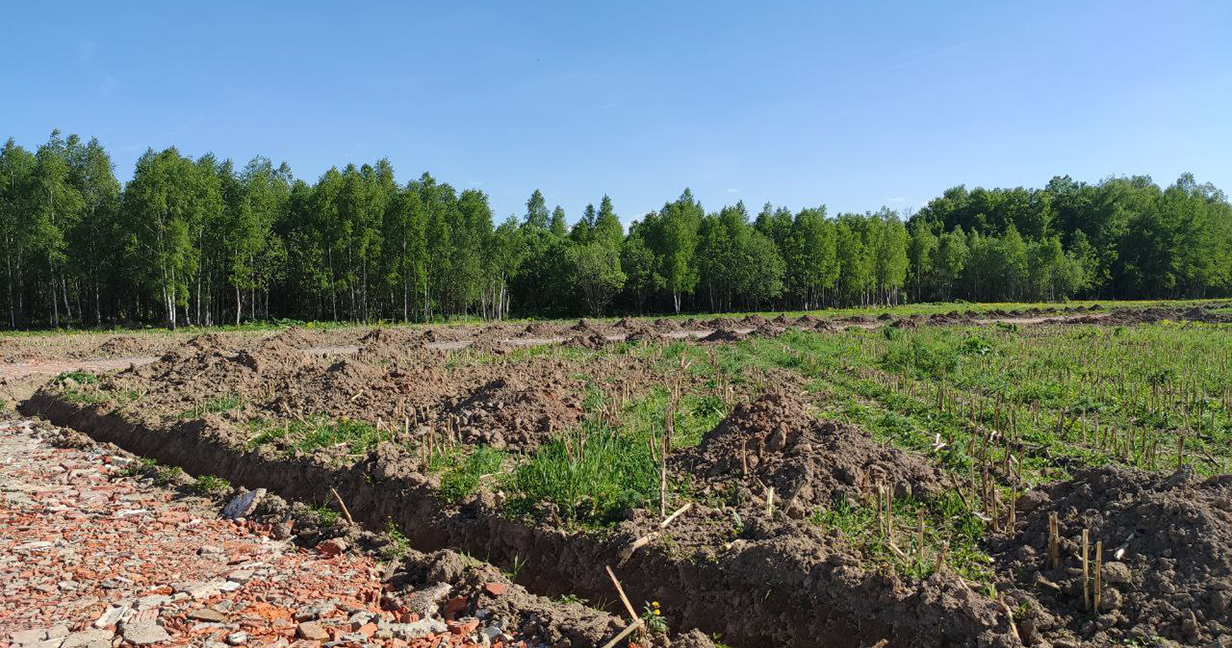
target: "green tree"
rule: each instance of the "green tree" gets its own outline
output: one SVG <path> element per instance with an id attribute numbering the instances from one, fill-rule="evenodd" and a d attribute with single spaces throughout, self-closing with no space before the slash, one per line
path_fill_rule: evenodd
<path id="1" fill-rule="evenodd" d="M 600 316 L 612 299 L 623 287 L 626 277 L 621 268 L 619 251 L 597 242 L 583 245 L 574 245 L 569 248 L 570 263 L 572 267 L 572 281 L 588 311 L 595 316 Z"/>

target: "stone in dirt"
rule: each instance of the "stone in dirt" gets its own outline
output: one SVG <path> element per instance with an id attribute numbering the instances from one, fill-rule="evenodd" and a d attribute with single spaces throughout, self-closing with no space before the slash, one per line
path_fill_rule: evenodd
<path id="1" fill-rule="evenodd" d="M 319 623 L 314 621 L 307 621 L 299 624 L 296 631 L 298 638 L 305 639 L 311 641 L 329 641 L 330 635 L 326 629 Z"/>
<path id="2" fill-rule="evenodd" d="M 139 646 L 156 644 L 164 641 L 171 640 L 170 636 L 164 628 L 153 623 L 136 625 L 130 624 L 125 625 L 122 635 L 125 641 Z"/>
<path id="3" fill-rule="evenodd" d="M 61 648 L 110 648 L 114 634 L 110 631 L 98 629 L 91 629 L 70 634 L 65 638 Z"/>
<path id="4" fill-rule="evenodd" d="M 428 618 L 435 615 L 441 604 L 449 595 L 452 588 L 450 584 L 441 582 L 418 590 L 407 598 L 405 606 L 409 612 L 421 618 Z"/>
<path id="5" fill-rule="evenodd" d="M 310 621 L 318 619 L 331 614 L 336 610 L 336 604 L 331 601 L 319 601 L 303 607 L 296 611 L 294 617 L 296 621 Z"/>
<path id="6" fill-rule="evenodd" d="M 340 538 L 332 538 L 319 543 L 316 547 L 317 552 L 325 556 L 336 556 L 346 552 L 348 548 L 348 543 L 344 540 Z"/>
<path id="7" fill-rule="evenodd" d="M 254 511 L 261 500 L 266 494 L 266 489 L 262 488 L 251 491 L 244 490 L 225 507 L 222 512 L 222 516 L 227 519 L 235 519 L 243 517 L 247 517 Z"/>
<path id="8" fill-rule="evenodd" d="M 442 621 L 430 618 L 410 623 L 381 623 L 379 628 L 391 632 L 395 638 L 406 640 L 412 640 L 443 633 L 449 630 L 448 626 Z"/>
<path id="9" fill-rule="evenodd" d="M 193 609 L 187 614 L 187 618 L 198 621 L 218 623 L 227 623 L 228 619 L 227 615 L 211 607 Z"/>

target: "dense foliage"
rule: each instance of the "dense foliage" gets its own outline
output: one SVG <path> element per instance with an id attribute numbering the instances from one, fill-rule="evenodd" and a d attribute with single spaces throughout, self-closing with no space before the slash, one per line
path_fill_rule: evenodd
<path id="1" fill-rule="evenodd" d="M 1232 290 L 1232 208 L 1221 192 L 1186 175 L 1165 189 L 1145 177 L 1111 178 L 1095 185 L 1055 177 L 1044 189 L 951 189 L 906 220 L 892 210 L 829 217 L 824 206 L 793 211 L 767 205 L 754 218 L 742 203 L 708 213 L 689 191 L 624 228 L 607 195 L 570 225 L 562 208 L 550 209 L 538 189 L 529 198 L 525 213 L 496 224 L 485 193 L 473 189 L 460 192 L 428 175 L 400 185 L 388 160 L 326 171 L 313 185 L 293 177 L 288 166 L 258 157 L 239 169 L 208 154 L 193 160 L 173 148 L 142 154 L 131 180 L 122 187 L 101 144 L 56 132 L 32 154 L 10 139 L 0 151 L 0 241 L 3 245 L 3 299 L 9 327 L 148 321 L 209 325 L 278 317 L 341 320 L 425 320 L 445 316 L 563 315 L 584 313 L 789 308 L 931 300 L 1057 300 L 1076 295 L 1107 297 L 1207 296 Z"/>

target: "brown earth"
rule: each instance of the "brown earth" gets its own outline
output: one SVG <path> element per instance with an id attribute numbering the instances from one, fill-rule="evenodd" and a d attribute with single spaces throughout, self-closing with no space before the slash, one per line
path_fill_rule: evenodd
<path id="1" fill-rule="evenodd" d="M 523 451 L 529 451 L 554 438 L 563 430 L 577 424 L 583 416 L 580 400 L 583 385 L 557 375 L 529 382 L 514 376 L 497 378 L 481 386 L 448 410 L 455 418 L 457 428 L 464 442 L 471 445 L 486 445 Z"/>
<path id="2" fill-rule="evenodd" d="M 935 496 L 953 485 L 943 471 L 920 457 L 880 445 L 859 429 L 836 422 L 816 419 L 801 400 L 781 392 L 770 392 L 750 403 L 739 405 L 718 427 L 706 434 L 699 446 L 684 453 L 676 459 L 679 465 L 714 487 L 752 489 L 752 495 L 762 496 L 765 488 L 771 488 L 792 518 L 804 517 L 819 507 L 828 507 L 838 500 L 863 501 L 881 486 L 891 489 L 901 498 L 909 493 L 925 498 Z"/>
<path id="3" fill-rule="evenodd" d="M 1020 626 L 1028 643 L 1049 641 L 1054 645 L 1122 645 L 1134 640 L 1161 637 L 1188 645 L 1214 645 L 1232 635 L 1232 474 L 1200 480 L 1187 468 L 1171 475 L 1108 467 L 1088 470 L 1069 480 L 1048 485 L 1027 493 L 1018 505 L 1022 513 L 1015 535 L 994 540 L 993 547 L 1007 600 L 1025 610 Z M 1089 561 L 1095 562 L 1095 542 L 1103 544 L 1102 605 L 1096 614 L 1083 601 L 1081 530 L 1089 530 Z M 1057 514 L 1060 532 L 1060 563 L 1054 569 L 1048 558 L 1048 517 Z"/>

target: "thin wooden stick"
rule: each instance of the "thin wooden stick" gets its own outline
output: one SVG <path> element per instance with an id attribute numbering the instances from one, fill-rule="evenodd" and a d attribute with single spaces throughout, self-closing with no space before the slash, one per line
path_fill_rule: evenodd
<path id="1" fill-rule="evenodd" d="M 665 518 L 660 525 L 661 528 L 665 528 L 678 517 L 689 510 L 693 504 L 692 502 L 688 502 Z"/>
<path id="2" fill-rule="evenodd" d="M 605 644 L 602 648 L 611 648 L 613 647 L 632 633 L 637 630 L 644 624 L 643 620 L 639 618 L 628 626 L 612 639 Z"/>
<path id="3" fill-rule="evenodd" d="M 1090 594 L 1089 571 L 1089 529 L 1083 529 L 1082 534 L 1082 575 L 1084 608 L 1089 610 L 1091 605 Z"/>
<path id="4" fill-rule="evenodd" d="M 1102 541 L 1096 541 L 1094 576 L 1094 610 L 1097 615 L 1101 607 L 1102 597 Z"/>
<path id="5" fill-rule="evenodd" d="M 354 521 L 348 509 L 337 491 L 331 487 L 331 492 L 337 501 L 345 517 L 350 525 L 354 526 Z"/>
<path id="6" fill-rule="evenodd" d="M 627 597 L 621 585 L 610 566 L 604 566 L 617 591 L 620 598 L 632 620 L 639 621 L 640 619 L 630 601 Z"/>
<path id="7" fill-rule="evenodd" d="M 1060 563 L 1059 548 L 1059 525 L 1056 512 L 1049 513 L 1049 529 L 1048 550 L 1051 568 L 1055 569 L 1059 568 Z"/>

